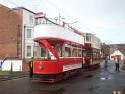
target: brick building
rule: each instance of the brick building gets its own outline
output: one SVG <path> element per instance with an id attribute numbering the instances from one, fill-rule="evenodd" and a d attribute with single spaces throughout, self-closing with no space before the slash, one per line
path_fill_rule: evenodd
<path id="1" fill-rule="evenodd" d="M 0 5 L 0 59 L 2 59 L 6 57 L 15 58 L 21 58 L 21 32 L 20 23 L 19 25 L 20 21 L 17 19 L 19 19 L 17 15 L 17 13 L 6 7 L 2 5 Z"/>

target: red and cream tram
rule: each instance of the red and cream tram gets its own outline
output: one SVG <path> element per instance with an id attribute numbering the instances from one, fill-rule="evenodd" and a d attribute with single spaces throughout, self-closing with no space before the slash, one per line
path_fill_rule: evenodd
<path id="1" fill-rule="evenodd" d="M 85 51 L 85 47 L 84 34 L 79 33 L 75 33 L 75 32 L 73 29 L 69 28 L 65 28 L 61 26 L 52 24 L 42 24 L 34 27 L 34 41 L 38 43 L 39 44 L 41 48 L 40 49 L 41 57 L 39 58 L 34 58 L 33 63 L 32 61 L 33 75 L 31 79 L 31 80 L 35 81 L 48 82 L 55 82 L 70 77 L 79 72 L 84 68 L 85 63 L 86 63 L 84 59 L 85 59 L 84 56 L 86 52 Z"/>
<path id="2" fill-rule="evenodd" d="M 85 44 L 85 54 L 86 52 L 85 58 L 85 62 L 86 62 L 84 66 L 84 68 L 90 69 L 89 70 L 94 68 L 98 68 L 100 63 L 100 60 L 101 56 L 100 58 L 101 50 L 101 44 L 100 46 L 101 42 L 100 39 L 93 34 L 89 33 L 85 33 L 84 35 L 85 37 L 85 41 L 84 39 L 85 43 L 84 46 Z"/>

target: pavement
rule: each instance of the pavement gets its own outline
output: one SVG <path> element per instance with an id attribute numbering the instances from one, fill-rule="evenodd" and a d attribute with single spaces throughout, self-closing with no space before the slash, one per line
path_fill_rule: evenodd
<path id="1" fill-rule="evenodd" d="M 5 81 L 19 78 L 28 77 L 29 76 L 29 72 L 12 72 L 4 73 L 0 72 L 0 81 Z"/>

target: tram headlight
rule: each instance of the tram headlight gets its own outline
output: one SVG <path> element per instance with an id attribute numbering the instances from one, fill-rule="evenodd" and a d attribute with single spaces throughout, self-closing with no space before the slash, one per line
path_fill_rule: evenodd
<path id="1" fill-rule="evenodd" d="M 38 69 L 42 70 L 40 69 L 43 69 L 43 67 L 44 66 L 40 65 L 39 64 Z"/>

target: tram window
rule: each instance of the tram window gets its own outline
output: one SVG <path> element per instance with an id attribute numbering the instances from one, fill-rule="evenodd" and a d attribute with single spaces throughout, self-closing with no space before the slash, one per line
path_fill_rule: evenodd
<path id="1" fill-rule="evenodd" d="M 90 34 L 86 34 L 86 41 L 91 41 L 91 37 Z"/>
<path id="2" fill-rule="evenodd" d="M 92 56 L 92 52 L 90 51 L 86 51 L 86 56 Z"/>
<path id="3" fill-rule="evenodd" d="M 78 57 L 82 57 L 82 50 L 80 49 L 78 49 Z"/>
<path id="4" fill-rule="evenodd" d="M 96 56 L 96 53 L 94 51 L 93 55 Z"/>
<path id="5" fill-rule="evenodd" d="M 85 57 L 87 53 L 86 51 L 82 50 L 82 56 L 84 56 Z"/>
<path id="6" fill-rule="evenodd" d="M 63 45 L 62 50 L 62 57 L 65 57 L 65 47 Z"/>
<path id="7" fill-rule="evenodd" d="M 97 51 L 97 58 L 100 57 L 99 53 Z"/>
<path id="8" fill-rule="evenodd" d="M 73 48 L 72 53 L 72 57 L 77 57 L 77 49 L 75 48 Z"/>
<path id="9" fill-rule="evenodd" d="M 56 48 L 56 50 L 58 54 L 59 57 L 62 57 L 62 48 Z"/>
<path id="10" fill-rule="evenodd" d="M 99 57 L 99 53 L 97 52 L 95 52 L 94 55 L 97 59 Z"/>
<path id="11" fill-rule="evenodd" d="M 71 56 L 71 52 L 70 48 L 66 47 L 65 48 L 65 57 L 70 57 Z"/>
<path id="12" fill-rule="evenodd" d="M 46 57 L 46 48 L 41 48 L 41 57 Z"/>

